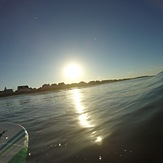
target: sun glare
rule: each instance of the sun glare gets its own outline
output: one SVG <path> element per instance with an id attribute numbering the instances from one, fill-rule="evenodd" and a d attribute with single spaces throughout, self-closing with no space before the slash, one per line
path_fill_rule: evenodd
<path id="1" fill-rule="evenodd" d="M 69 80 L 70 80 L 70 81 L 79 79 L 81 75 L 81 67 L 79 65 L 75 64 L 69 64 L 69 65 L 65 67 L 64 72 L 65 77 Z"/>

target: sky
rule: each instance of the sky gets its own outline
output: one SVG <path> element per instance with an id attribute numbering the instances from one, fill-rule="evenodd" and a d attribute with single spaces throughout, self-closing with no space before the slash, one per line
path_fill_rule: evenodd
<path id="1" fill-rule="evenodd" d="M 117 79 L 122 78 L 156 74 L 163 70 L 163 31 L 163 2 L 160 0 L 0 0 L 0 91 L 6 87 L 16 90 L 17 86 L 24 85 L 34 88 L 40 87 L 44 84 L 50 84 L 62 82 L 69 83 L 83 81 L 87 82 L 91 80 Z M 73 80 L 64 74 L 65 67 L 74 64 L 78 65 L 81 71 L 77 78 Z"/>

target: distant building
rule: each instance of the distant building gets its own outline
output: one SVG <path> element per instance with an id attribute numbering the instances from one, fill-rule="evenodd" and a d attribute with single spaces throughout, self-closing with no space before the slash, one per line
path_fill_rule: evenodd
<path id="1" fill-rule="evenodd" d="M 13 90 L 11 89 L 7 89 L 5 86 L 4 93 L 8 94 L 13 93 Z"/>
<path id="2" fill-rule="evenodd" d="M 13 90 L 11 89 L 6 89 L 8 90 L 3 91 L 8 94 L 13 93 Z"/>
<path id="3" fill-rule="evenodd" d="M 18 86 L 17 88 L 17 92 L 28 92 L 32 90 L 27 86 L 29 85 L 24 85 L 26 86 Z"/>
<path id="4" fill-rule="evenodd" d="M 14 93 L 12 89 L 7 89 L 5 86 L 4 91 L 0 91 L 0 95 L 9 95 Z"/>

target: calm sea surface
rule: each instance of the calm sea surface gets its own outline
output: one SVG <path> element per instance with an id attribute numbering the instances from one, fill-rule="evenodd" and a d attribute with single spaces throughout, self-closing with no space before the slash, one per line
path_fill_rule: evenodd
<path id="1" fill-rule="evenodd" d="M 79 163 L 82 162 L 94 162 L 125 163 L 163 163 L 163 74 L 156 75 L 157 76 L 101 85 L 87 88 L 66 90 L 55 92 L 48 92 L 44 93 L 10 97 L 0 99 L 0 123 L 5 122 L 14 122 L 23 125 L 27 130 L 30 136 L 29 147 L 29 153 L 25 163 L 40 163 L 71 162 Z"/>

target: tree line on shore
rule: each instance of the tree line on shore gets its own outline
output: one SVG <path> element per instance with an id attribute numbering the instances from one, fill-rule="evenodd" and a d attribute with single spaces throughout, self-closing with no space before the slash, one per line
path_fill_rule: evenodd
<path id="1" fill-rule="evenodd" d="M 31 88 L 27 86 L 29 85 L 22 86 L 18 86 L 17 90 L 15 91 L 11 90 L 13 89 L 8 89 L 5 87 L 4 91 L 0 91 L 0 97 L 4 97 L 9 96 L 23 94 L 34 93 L 48 91 L 53 91 L 57 90 L 66 89 L 76 88 L 92 86 L 102 84 L 104 84 L 116 82 L 128 80 L 140 78 L 148 77 L 150 76 L 140 76 L 142 77 L 128 78 L 122 79 L 106 80 L 101 80 L 101 81 L 99 80 L 91 81 L 87 83 L 83 81 L 82 81 L 78 83 L 64 84 L 66 83 L 62 82 L 57 84 L 43 84 L 41 87 L 37 88 Z"/>

